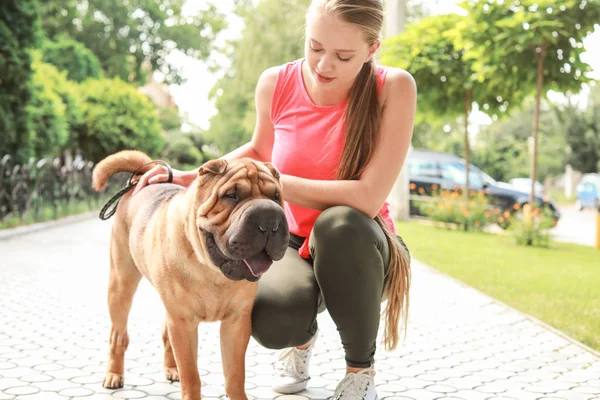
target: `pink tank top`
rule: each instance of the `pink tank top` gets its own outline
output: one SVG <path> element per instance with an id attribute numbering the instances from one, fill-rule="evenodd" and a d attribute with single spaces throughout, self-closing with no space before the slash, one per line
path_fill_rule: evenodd
<path id="1" fill-rule="evenodd" d="M 337 167 L 340 161 L 345 141 L 345 129 L 344 113 L 348 100 L 334 106 L 318 106 L 311 100 L 305 87 L 301 71 L 303 58 L 282 66 L 278 74 L 270 111 L 272 123 L 274 127 L 274 142 L 272 154 L 272 162 L 281 173 L 313 180 L 335 180 Z M 308 239 L 315 222 L 321 211 L 285 202 L 284 206 L 290 232 L 306 239 L 298 253 L 304 258 L 309 258 Z M 395 235 L 397 233 L 390 212 L 390 204 L 386 200 L 379 213 Z M 379 93 L 381 93 L 387 71 L 385 67 L 378 65 L 377 76 Z"/>

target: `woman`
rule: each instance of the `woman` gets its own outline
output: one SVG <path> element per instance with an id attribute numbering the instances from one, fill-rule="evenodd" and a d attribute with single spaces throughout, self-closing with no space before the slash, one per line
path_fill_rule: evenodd
<path id="1" fill-rule="evenodd" d="M 291 238 L 287 254 L 260 279 L 253 315 L 253 338 L 267 348 L 286 349 L 277 363 L 273 389 L 281 393 L 293 393 L 306 389 L 309 378 L 308 364 L 317 335 L 317 313 L 327 309 L 336 325 L 344 348 L 347 374 L 335 390 L 334 399 L 376 399 L 373 365 L 382 299 L 388 300 L 385 312 L 386 328 L 384 338 L 385 348 L 392 349 L 397 345 L 399 320 L 403 314 L 405 323 L 410 279 L 409 253 L 396 232 L 386 200 L 402 167 L 411 141 L 416 102 L 416 85 L 411 75 L 403 70 L 377 66 L 373 59 L 380 45 L 379 39 L 383 21 L 382 0 L 313 0 L 306 17 L 305 58 L 265 70 L 259 79 L 256 90 L 257 121 L 251 142 L 226 155 L 225 159 L 248 157 L 273 163 L 280 171 Z M 136 191 L 146 184 L 167 181 L 163 167 L 156 167 L 141 179 Z M 188 186 L 198 171 L 182 172 L 177 170 L 173 182 Z"/>

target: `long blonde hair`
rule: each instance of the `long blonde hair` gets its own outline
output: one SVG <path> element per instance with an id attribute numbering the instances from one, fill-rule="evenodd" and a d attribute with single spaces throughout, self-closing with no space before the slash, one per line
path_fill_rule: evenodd
<path id="1" fill-rule="evenodd" d="M 377 90 L 376 62 L 371 58 L 361 69 L 350 91 L 349 100 L 345 113 L 346 139 L 337 174 L 339 180 L 358 180 L 372 157 L 378 140 L 381 117 L 381 107 Z M 383 296 L 387 303 L 384 313 L 386 323 L 383 342 L 387 351 L 395 349 L 399 341 L 400 318 L 404 319 L 404 331 L 406 332 L 408 320 L 409 295 L 411 275 L 409 254 L 390 230 L 381 216 L 377 215 L 375 219 L 385 234 L 391 252 L 385 283 Z M 326 12 L 358 27 L 364 34 L 370 47 L 379 39 L 383 24 L 384 13 L 382 0 L 314 0 L 310 7 L 321 6 Z"/>

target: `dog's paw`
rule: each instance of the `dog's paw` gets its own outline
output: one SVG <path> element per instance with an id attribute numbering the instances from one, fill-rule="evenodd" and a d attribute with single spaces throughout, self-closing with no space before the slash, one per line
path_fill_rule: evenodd
<path id="1" fill-rule="evenodd" d="M 165 367 L 165 373 L 166 379 L 172 382 L 176 382 L 180 381 L 179 375 L 178 371 L 176 367 Z"/>
<path id="2" fill-rule="evenodd" d="M 109 372 L 108 371 L 101 385 L 105 388 L 111 389 L 115 389 L 122 388 L 124 385 L 124 379 L 123 375 L 120 375 Z"/>

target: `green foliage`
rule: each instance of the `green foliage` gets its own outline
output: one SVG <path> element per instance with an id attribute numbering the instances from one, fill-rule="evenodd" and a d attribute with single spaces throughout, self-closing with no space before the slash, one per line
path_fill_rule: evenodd
<path id="1" fill-rule="evenodd" d="M 185 130 L 178 129 L 168 132 L 166 139 L 165 148 L 162 153 L 161 157 L 168 160 L 175 168 L 182 169 L 193 169 L 198 167 L 212 158 L 210 155 L 205 153 L 204 150 L 206 144 L 203 136 L 203 132 L 196 127 L 192 129 L 184 131 Z"/>
<path id="2" fill-rule="evenodd" d="M 591 90 L 590 94 L 587 101 L 587 108 L 582 112 L 575 103 L 570 102 L 566 105 L 554 107 L 559 127 L 564 132 L 570 151 L 568 157 L 568 161 L 575 169 L 584 173 L 597 172 L 600 167 L 600 85 L 596 84 Z"/>
<path id="3" fill-rule="evenodd" d="M 31 100 L 31 61 L 27 49 L 37 46 L 40 35 L 39 6 L 37 0 L 4 0 L 0 4 L 0 153 L 12 153 L 18 162 L 24 161 L 31 155 L 29 131 L 29 110 L 28 105 Z"/>
<path id="4" fill-rule="evenodd" d="M 105 79 L 95 80 L 91 79 L 82 84 L 81 91 L 84 101 L 84 115 L 85 123 L 78 135 L 77 141 L 84 158 L 96 162 L 108 155 L 121 150 L 130 149 L 135 149 L 146 152 L 152 157 L 157 156 L 163 146 L 163 139 L 161 135 L 161 128 L 156 110 L 150 100 L 134 87 L 118 79 Z"/>
<path id="5" fill-rule="evenodd" d="M 173 130 L 180 129 L 182 124 L 182 119 L 180 115 L 178 109 L 172 108 L 159 108 L 158 111 L 159 118 L 163 131 L 169 131 Z"/>
<path id="6" fill-rule="evenodd" d="M 231 43 L 222 51 L 231 61 L 231 66 L 227 68 L 227 72 L 214 86 L 211 93 L 216 100 L 217 114 L 211 119 L 207 137 L 217 145 L 219 153 L 226 153 L 249 141 L 253 132 L 255 119 L 254 95 L 256 84 L 261 73 L 266 69 L 302 57 L 304 45 L 303 36 L 304 16 L 310 2 L 309 0 L 262 0 L 254 5 L 249 2 L 239 4 L 236 13 L 242 17 L 245 26 L 240 39 Z"/>
<path id="7" fill-rule="evenodd" d="M 530 152 L 528 139 L 531 135 L 534 104 L 533 99 L 529 98 L 520 108 L 514 109 L 504 118 L 493 122 L 490 126 L 483 128 L 477 137 L 477 145 L 473 151 L 473 162 L 497 180 L 506 181 L 512 178 L 523 177 L 528 177 L 530 173 Z M 547 177 L 555 176 L 564 172 L 564 166 L 567 158 L 565 133 L 564 126 L 557 122 L 549 104 L 544 103 L 540 117 L 540 137 L 538 157 L 538 180 L 542 181 Z"/>
<path id="8" fill-rule="evenodd" d="M 67 79 L 77 82 L 82 82 L 89 78 L 99 78 L 101 71 L 100 62 L 93 52 L 80 42 L 66 38 L 60 38 L 56 41 L 46 40 L 42 47 L 44 61 L 49 63 L 61 70 L 67 71 Z"/>
<path id="9" fill-rule="evenodd" d="M 464 196 L 457 190 L 452 191 L 439 189 L 434 184 L 433 191 L 427 201 L 419 202 L 417 206 L 422 214 L 432 220 L 438 225 L 448 228 L 453 228 L 457 227 L 465 231 L 470 230 L 481 231 L 489 224 L 495 222 L 499 217 L 499 210 L 489 210 L 489 200 L 483 192 L 470 191 L 467 202 L 463 202 Z M 423 188 L 419 188 L 419 194 L 423 194 Z"/>
<path id="10" fill-rule="evenodd" d="M 545 247 L 549 247 L 551 243 L 551 236 L 548 230 L 554 227 L 552 212 L 546 207 L 541 208 L 536 204 L 531 211 L 531 218 L 524 218 L 523 212 L 516 213 L 511 217 L 509 231 L 512 236 L 515 240 L 516 244 L 524 246 Z"/>
<path id="11" fill-rule="evenodd" d="M 600 21 L 600 2 L 596 0 L 513 0 L 501 2 L 493 0 L 467 0 L 461 4 L 468 12 L 468 17 L 456 26 L 457 43 L 466 50 L 465 57 L 473 62 L 473 69 L 479 82 L 485 82 L 491 88 L 508 90 L 519 97 L 526 96 L 534 92 L 537 78 L 537 56 L 542 50 L 546 52 L 543 69 L 544 85 L 545 90 L 551 89 L 561 92 L 580 90 L 582 83 L 588 80 L 587 74 L 592 68 L 579 58 L 585 50 L 581 40 L 594 30 L 594 25 Z"/>
<path id="12" fill-rule="evenodd" d="M 60 87 L 63 94 L 69 97 L 69 92 L 61 85 L 66 85 L 66 78 L 53 66 L 40 61 L 38 55 L 31 64 L 34 72 L 32 82 L 32 99 L 28 106 L 30 116 L 31 128 L 29 148 L 33 151 L 35 157 L 56 156 L 69 138 L 69 125 L 66 105 L 56 89 Z M 73 113 L 80 112 L 80 109 L 71 109 Z M 70 106 L 79 107 L 72 101 Z"/>
<path id="13" fill-rule="evenodd" d="M 467 99 L 467 92 L 471 91 L 471 100 L 483 105 L 485 110 L 493 111 L 499 109 L 504 110 L 507 105 L 504 99 L 498 100 L 499 93 L 491 91 L 487 86 L 476 81 L 472 68 L 473 61 L 465 57 L 464 49 L 456 45 L 456 26 L 461 24 L 465 18 L 456 14 L 448 14 L 429 17 L 408 26 L 405 31 L 384 41 L 381 59 L 384 64 L 405 69 L 413 75 L 419 88 L 418 93 L 419 112 L 424 114 L 423 119 L 447 118 L 465 114 L 465 103 Z"/>
<path id="14" fill-rule="evenodd" d="M 168 60 L 169 55 L 176 50 L 198 59 L 206 59 L 210 54 L 214 38 L 225 26 L 224 18 L 213 5 L 193 15 L 188 15 L 182 11 L 185 0 L 88 0 L 83 7 L 78 0 L 47 0 L 42 4 L 43 26 L 46 34 L 51 40 L 62 36 L 69 37 L 82 43 L 98 57 L 103 69 L 108 77 L 117 77 L 128 82 L 145 83 L 147 71 L 144 64 L 148 62 L 151 69 L 163 72 L 168 83 L 179 83 L 183 80 L 180 73 Z"/>

